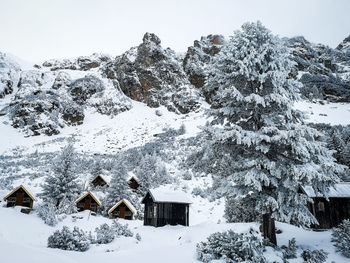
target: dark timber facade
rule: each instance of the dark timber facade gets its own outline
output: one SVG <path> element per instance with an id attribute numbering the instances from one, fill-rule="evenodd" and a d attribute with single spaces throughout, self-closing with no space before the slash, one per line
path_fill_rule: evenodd
<path id="1" fill-rule="evenodd" d="M 90 210 L 96 213 L 97 213 L 99 207 L 101 207 L 101 203 L 97 200 L 91 192 L 88 192 L 88 193 L 84 195 L 76 201 L 77 208 L 78 212 L 86 210 Z"/>
<path id="2" fill-rule="evenodd" d="M 120 218 L 130 220 L 132 220 L 135 212 L 135 208 L 134 208 L 130 205 L 128 201 L 124 201 L 124 199 L 123 199 L 110 209 L 108 212 L 110 218 Z"/>
<path id="3" fill-rule="evenodd" d="M 29 193 L 25 187 L 21 185 L 15 189 L 6 196 L 4 197 L 4 201 L 7 201 L 7 207 L 20 206 L 28 207 L 29 208 L 33 208 L 34 197 Z"/>
<path id="4" fill-rule="evenodd" d="M 138 180 L 133 177 L 131 177 L 128 181 L 128 183 L 131 189 L 136 190 L 138 189 L 140 185 L 138 181 Z"/>
<path id="5" fill-rule="evenodd" d="M 103 186 L 107 186 L 108 188 L 108 185 L 106 181 L 105 181 L 101 175 L 97 175 L 91 182 L 91 183 L 94 187 Z"/>
<path id="6" fill-rule="evenodd" d="M 145 205 L 144 216 L 144 225 L 148 225 L 152 226 L 159 227 L 167 225 L 180 225 L 189 226 L 189 203 L 165 202 L 155 201 L 149 191 L 141 202 Z"/>
<path id="7" fill-rule="evenodd" d="M 311 188 L 309 187 L 302 188 L 301 191 L 313 199 L 313 203 L 308 203 L 308 208 L 309 210 L 317 220 L 319 224 L 317 225 L 312 225 L 312 228 L 317 229 L 329 229 L 337 226 L 345 219 L 350 219 L 350 183 L 337 183 L 334 187 L 330 188 L 328 200 L 324 197 L 320 195 L 315 194 Z"/>

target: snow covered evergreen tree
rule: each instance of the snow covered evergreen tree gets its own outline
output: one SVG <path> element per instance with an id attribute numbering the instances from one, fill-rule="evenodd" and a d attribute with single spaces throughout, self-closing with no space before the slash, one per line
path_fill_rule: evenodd
<path id="1" fill-rule="evenodd" d="M 308 225 L 315 222 L 315 218 L 311 214 L 306 207 L 307 197 L 297 192 L 300 185 L 312 185 L 316 192 L 327 194 L 328 187 L 336 180 L 336 171 L 342 168 L 335 164 L 331 153 L 319 139 L 321 133 L 303 123 L 303 115 L 298 111 L 292 108 L 293 101 L 299 98 L 299 83 L 288 77 L 293 64 L 289 59 L 289 52 L 279 38 L 275 36 L 259 22 L 243 24 L 241 31 L 236 31 L 234 35 L 221 51 L 215 58 L 206 87 L 209 93 L 214 94 L 211 101 L 212 105 L 209 115 L 213 120 L 204 129 L 209 146 L 204 147 L 208 152 L 204 156 L 216 157 L 210 161 L 214 175 L 224 182 L 221 186 L 226 187 L 226 191 L 238 196 L 244 196 L 249 195 L 251 199 L 256 201 L 255 209 L 262 216 L 264 237 L 268 238 L 272 244 L 277 244 L 274 223 L 275 219 L 300 225 Z M 223 163 L 226 169 L 220 169 Z"/>
<path id="2" fill-rule="evenodd" d="M 127 182 L 126 177 L 127 173 L 126 169 L 122 166 L 118 166 L 113 169 L 112 174 L 112 178 L 109 184 L 109 185 L 106 198 L 104 200 L 104 205 L 107 209 L 107 211 L 112 207 L 118 202 L 121 200 L 130 196 L 130 188 Z"/>
<path id="3" fill-rule="evenodd" d="M 52 172 L 45 180 L 43 187 L 43 191 L 40 195 L 46 203 L 47 202 L 52 203 L 58 208 L 60 204 L 64 199 L 68 202 L 74 200 L 79 189 L 78 185 L 76 181 L 77 177 L 75 173 L 75 164 L 76 154 L 74 148 L 72 144 L 69 144 L 65 147 L 64 147 L 61 153 L 54 161 L 53 165 Z"/>

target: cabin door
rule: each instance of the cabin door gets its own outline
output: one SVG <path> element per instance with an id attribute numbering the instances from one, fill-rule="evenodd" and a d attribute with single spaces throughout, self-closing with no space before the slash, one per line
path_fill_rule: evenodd
<path id="1" fill-rule="evenodd" d="M 125 218 L 125 207 L 120 207 L 120 218 Z"/>
<path id="2" fill-rule="evenodd" d="M 23 204 L 24 194 L 25 193 L 17 193 L 16 198 L 16 205 L 22 206 L 21 205 Z"/>
<path id="3" fill-rule="evenodd" d="M 91 206 L 91 199 L 89 198 L 87 198 L 85 199 L 84 210 L 89 210 Z"/>

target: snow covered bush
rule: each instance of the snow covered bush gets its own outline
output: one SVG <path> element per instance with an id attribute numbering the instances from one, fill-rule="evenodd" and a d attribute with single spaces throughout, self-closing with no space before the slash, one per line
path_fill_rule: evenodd
<path id="1" fill-rule="evenodd" d="M 38 216 L 44 221 L 44 223 L 50 226 L 54 226 L 56 225 L 58 221 L 56 213 L 57 207 L 56 209 L 55 205 L 49 203 L 45 203 L 40 205 L 36 208 Z"/>
<path id="2" fill-rule="evenodd" d="M 350 258 L 350 220 L 345 219 L 337 228 L 333 229 L 332 237 L 332 241 L 337 249 L 337 251 L 341 252 L 344 256 Z"/>
<path id="3" fill-rule="evenodd" d="M 297 251 L 298 245 L 297 247 L 295 238 L 292 238 L 292 239 L 288 241 L 288 246 L 283 246 L 281 247 L 283 251 L 283 255 L 285 259 L 289 259 L 296 258 L 297 256 Z"/>
<path id="4" fill-rule="evenodd" d="M 115 233 L 114 229 L 107 224 L 106 223 L 101 225 L 95 229 L 96 234 L 96 238 L 94 241 L 94 243 L 101 244 L 106 244 L 111 243 L 114 239 L 116 234 Z"/>
<path id="5" fill-rule="evenodd" d="M 142 239 L 140 234 L 138 232 L 135 236 L 135 237 L 137 241 L 141 241 Z"/>
<path id="6" fill-rule="evenodd" d="M 255 200 L 248 195 L 244 197 L 237 197 L 235 198 L 229 195 L 225 198 L 225 205 L 224 216 L 228 222 L 234 223 L 239 222 L 255 222 L 259 221 L 259 215 L 255 209 L 256 204 L 256 200 Z"/>
<path id="7" fill-rule="evenodd" d="M 63 250 L 84 251 L 88 250 L 90 245 L 90 242 L 85 232 L 77 227 L 74 227 L 73 231 L 70 230 L 67 226 L 63 226 L 62 230 L 58 230 L 53 233 L 48 239 L 48 247 L 51 248 L 58 248 Z"/>
<path id="8" fill-rule="evenodd" d="M 132 231 L 129 229 L 128 224 L 123 225 L 116 220 L 114 220 L 111 227 L 115 233 L 115 234 L 118 238 L 119 236 L 132 237 L 134 235 Z"/>
<path id="9" fill-rule="evenodd" d="M 302 252 L 301 256 L 304 260 L 304 262 L 309 263 L 321 263 L 326 261 L 328 253 L 327 253 L 321 249 L 322 250 L 311 250 L 307 249 Z"/>
<path id="10" fill-rule="evenodd" d="M 261 236 L 256 230 L 250 229 L 248 232 L 239 234 L 231 230 L 224 232 L 218 232 L 213 234 L 209 236 L 206 242 L 201 242 L 197 244 L 197 258 L 201 261 L 207 263 L 211 261 L 216 259 L 223 260 L 227 263 L 246 262 L 258 262 L 260 263 L 267 262 L 263 254 L 264 246 L 263 238 Z"/>

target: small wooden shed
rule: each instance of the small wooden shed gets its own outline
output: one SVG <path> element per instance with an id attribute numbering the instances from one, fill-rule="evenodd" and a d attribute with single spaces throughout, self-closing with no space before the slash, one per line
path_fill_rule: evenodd
<path id="1" fill-rule="evenodd" d="M 189 226 L 189 206 L 191 202 L 186 193 L 179 191 L 173 191 L 168 189 L 164 189 L 159 189 L 149 190 L 145 196 L 142 200 L 142 202 L 145 206 L 144 215 L 144 225 L 149 225 L 157 227 L 168 225 L 180 225 Z"/>
<path id="2" fill-rule="evenodd" d="M 136 211 L 135 207 L 131 204 L 131 202 L 126 199 L 123 199 L 120 201 L 109 210 L 108 213 L 111 219 L 112 218 L 121 218 L 131 220 L 133 219 L 133 215 L 134 215 Z"/>
<path id="3" fill-rule="evenodd" d="M 337 226 L 345 219 L 350 219 L 350 183 L 342 182 L 334 185 L 334 187 L 331 187 L 328 196 L 328 200 L 323 196 L 315 193 L 311 186 L 307 186 L 301 187 L 301 191 L 309 197 L 313 199 L 313 203 L 308 203 L 308 210 L 312 213 L 319 223 L 320 224 L 311 226 L 315 229 L 329 229 Z"/>
<path id="4" fill-rule="evenodd" d="M 101 176 L 100 174 L 96 176 L 91 182 L 91 183 L 94 187 L 103 186 L 107 186 L 107 187 L 109 186 L 107 182 L 102 176 L 102 174 Z"/>
<path id="5" fill-rule="evenodd" d="M 101 207 L 101 203 L 100 202 L 91 192 L 87 192 L 87 193 L 83 195 L 75 202 L 77 206 L 78 211 L 90 210 L 96 213 L 97 213 L 98 208 Z"/>
<path id="6" fill-rule="evenodd" d="M 35 199 L 31 193 L 22 185 L 20 185 L 4 197 L 4 201 L 7 201 L 7 207 L 20 206 L 28 207 L 29 208 L 33 208 L 33 204 L 35 200 Z"/>
<path id="7" fill-rule="evenodd" d="M 130 176 L 127 181 L 128 181 L 128 183 L 131 189 L 136 190 L 140 187 L 140 184 L 138 179 L 134 176 Z"/>

